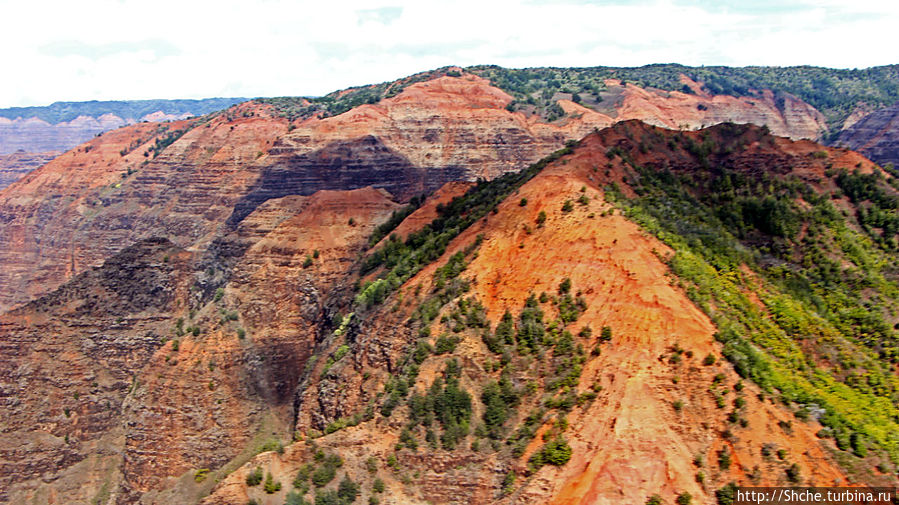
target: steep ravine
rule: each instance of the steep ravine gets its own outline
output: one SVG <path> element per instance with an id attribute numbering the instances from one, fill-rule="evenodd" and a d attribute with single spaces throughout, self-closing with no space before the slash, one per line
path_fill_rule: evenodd
<path id="1" fill-rule="evenodd" d="M 181 247 L 205 247 L 223 226 L 233 227 L 264 201 L 294 194 L 308 195 L 320 190 L 345 190 L 371 186 L 383 188 L 402 201 L 451 181 L 486 179 L 523 168 L 572 140 L 619 121 L 636 118 L 667 126 L 693 128 L 725 120 L 768 124 L 775 133 L 797 137 L 813 137 L 821 116 L 802 102 L 791 101 L 783 113 L 769 97 L 745 99 L 673 92 L 666 94 L 610 83 L 612 109 L 596 112 L 566 100 L 559 100 L 568 115 L 549 124 L 523 112 L 505 110 L 513 98 L 481 77 L 463 74 L 458 77 L 443 75 L 407 86 L 395 96 L 324 119 L 315 117 L 290 123 L 274 106 L 250 102 L 233 107 L 213 117 L 165 124 L 138 124 L 110 132 L 62 155 L 0 193 L 0 242 L 9 245 L 0 251 L 0 309 L 13 307 L 51 290 L 85 269 L 97 265 L 130 243 L 153 236 L 166 236 Z"/>

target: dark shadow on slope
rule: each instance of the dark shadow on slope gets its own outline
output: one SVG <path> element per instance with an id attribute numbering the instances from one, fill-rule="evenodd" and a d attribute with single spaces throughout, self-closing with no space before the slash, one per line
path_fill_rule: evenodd
<path id="1" fill-rule="evenodd" d="M 351 140 L 334 142 L 314 152 L 297 155 L 287 155 L 274 165 L 264 170 L 255 186 L 238 202 L 226 224 L 233 228 L 261 204 L 270 199 L 293 195 L 310 195 L 320 190 L 350 190 L 370 186 L 385 189 L 401 201 L 407 200 L 415 195 L 435 190 L 448 181 L 464 179 L 465 173 L 463 167 L 424 168 L 416 166 L 404 156 L 390 149 L 374 136 L 367 136 Z"/>

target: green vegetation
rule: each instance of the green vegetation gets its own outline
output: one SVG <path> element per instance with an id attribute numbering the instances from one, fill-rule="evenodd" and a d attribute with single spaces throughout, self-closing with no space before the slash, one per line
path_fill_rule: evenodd
<path id="1" fill-rule="evenodd" d="M 271 473 L 267 473 L 263 487 L 265 492 L 268 494 L 273 494 L 281 490 L 282 486 L 280 482 L 274 481 L 273 477 Z"/>
<path id="2" fill-rule="evenodd" d="M 248 474 L 245 481 L 247 485 L 252 487 L 258 485 L 262 482 L 263 478 L 263 471 L 261 467 L 257 467 L 254 471 Z"/>
<path id="3" fill-rule="evenodd" d="M 291 491 L 287 493 L 286 498 L 285 505 L 310 505 L 308 501 L 305 500 L 304 495 L 295 491 Z"/>
<path id="4" fill-rule="evenodd" d="M 528 462 L 530 470 L 535 471 L 545 464 L 550 464 L 556 466 L 562 466 L 570 460 L 572 453 L 572 449 L 564 439 L 560 437 L 547 443 L 530 457 Z"/>
<path id="5" fill-rule="evenodd" d="M 158 136 L 153 145 L 147 150 L 153 154 L 153 158 L 155 158 L 170 145 L 179 139 L 192 128 L 196 123 L 194 122 L 184 128 L 175 130 L 169 130 L 169 127 L 165 125 L 161 125 L 156 132 Z"/>
<path id="6" fill-rule="evenodd" d="M 396 81 L 357 87 L 336 91 L 320 97 L 280 97 L 255 99 L 256 102 L 273 106 L 278 115 L 291 121 L 315 116 L 322 117 L 328 117 L 340 114 L 360 105 L 376 103 L 382 99 L 394 96 L 402 92 L 404 88 L 412 84 L 443 75 L 450 75 L 457 72 L 451 71 L 447 66 L 439 69 L 419 73 Z"/>
<path id="7" fill-rule="evenodd" d="M 347 505 L 355 502 L 360 493 L 359 485 L 354 482 L 346 475 L 339 483 L 337 491 L 338 500 L 341 505 Z"/>
<path id="8" fill-rule="evenodd" d="M 413 428 L 419 424 L 429 427 L 435 419 L 443 429 L 441 440 L 442 448 L 450 450 L 454 448 L 462 438 L 468 434 L 472 409 L 472 399 L 470 394 L 462 389 L 459 384 L 461 369 L 457 363 L 451 360 L 447 364 L 443 378 L 439 377 L 435 379 L 425 395 L 420 395 L 416 392 L 409 398 L 409 426 Z M 406 446 L 411 446 L 407 440 Z"/>
<path id="9" fill-rule="evenodd" d="M 206 468 L 195 470 L 194 477 L 195 482 L 200 483 L 204 481 L 208 476 L 210 471 L 208 468 Z"/>
<path id="10" fill-rule="evenodd" d="M 369 238 L 369 247 L 374 246 L 390 233 L 407 217 L 420 207 L 426 199 L 426 195 L 420 195 L 412 198 L 408 204 L 400 210 L 392 212 L 390 218 L 385 222 L 378 226 Z"/>
<path id="11" fill-rule="evenodd" d="M 294 488 L 302 490 L 304 494 L 307 489 L 310 481 L 317 487 L 323 487 L 329 483 L 336 477 L 337 469 L 343 466 L 343 460 L 339 455 L 333 454 L 328 454 L 321 450 L 317 450 L 314 455 L 313 462 L 307 463 L 300 467 L 299 471 L 292 484 Z"/>
<path id="12" fill-rule="evenodd" d="M 763 165 L 734 168 L 734 159 L 752 142 L 772 145 L 766 130 L 746 126 L 720 125 L 695 136 L 676 134 L 671 146 L 649 135 L 644 140 L 660 149 L 684 150 L 693 156 L 695 166 L 678 170 L 634 163 L 636 145 L 616 149 L 631 174 L 630 183 L 637 196 L 629 200 L 613 185 L 606 194 L 624 208 L 626 215 L 660 238 L 676 252 L 666 260 L 689 297 L 712 318 L 719 330 L 716 337 L 723 345 L 723 353 L 742 377 L 754 380 L 769 394 L 776 394 L 787 404 L 816 405 L 826 410 L 819 420 L 828 428 L 821 435 L 833 438 L 838 448 L 850 451 L 852 433 L 875 445 L 899 462 L 899 382 L 890 370 L 899 360 L 899 336 L 893 325 L 899 312 L 899 276 L 890 259 L 896 252 L 896 211 L 899 195 L 889 174 L 865 175 L 835 166 L 829 175 L 855 207 L 855 215 L 843 215 L 831 202 L 831 194 L 788 172 L 790 166 Z M 764 306 L 752 302 L 746 293 L 754 293 Z M 811 155 L 823 165 L 830 162 Z"/>
<path id="13" fill-rule="evenodd" d="M 718 505 L 733 505 L 736 500 L 736 496 L 737 486 L 735 482 L 731 482 L 723 487 L 715 491 L 715 494 Z"/>
<path id="14" fill-rule="evenodd" d="M 559 117 L 553 106 L 558 98 L 580 97 L 582 105 L 598 107 L 603 100 L 602 94 L 607 91 L 604 80 L 614 78 L 646 88 L 693 93 L 680 80 L 681 73 L 701 83 L 708 93 L 736 96 L 760 96 L 760 90 L 767 89 L 774 91 L 777 104 L 783 108 L 787 94 L 795 95 L 817 108 L 825 115 L 832 131 L 837 131 L 851 112 L 860 103 L 876 106 L 887 106 L 899 100 L 899 64 L 861 69 L 832 69 L 808 66 L 784 67 L 728 67 L 718 66 L 690 67 L 674 64 L 657 64 L 637 67 L 542 68 L 508 69 L 495 66 L 477 66 L 466 69 L 489 79 L 497 86 L 512 94 L 516 105 L 532 107 L 547 119 Z"/>
<path id="15" fill-rule="evenodd" d="M 394 234 L 386 244 L 366 256 L 361 264 L 361 272 L 365 274 L 381 269 L 378 278 L 364 284 L 356 298 L 356 305 L 363 309 L 380 303 L 391 293 L 422 268 L 439 258 L 445 251 L 450 241 L 471 225 L 485 216 L 510 194 L 530 179 L 549 163 L 571 152 L 571 147 L 557 151 L 526 169 L 515 173 L 510 173 L 488 182 L 481 180 L 462 196 L 454 198 L 450 203 L 437 205 L 438 217 L 420 230 L 409 235 L 404 241 Z M 458 255 L 439 273 L 446 278 L 456 277 L 462 261 Z M 397 222 L 372 236 L 369 243 L 376 243 L 381 239 L 376 239 L 381 233 L 385 234 L 397 226 Z"/>

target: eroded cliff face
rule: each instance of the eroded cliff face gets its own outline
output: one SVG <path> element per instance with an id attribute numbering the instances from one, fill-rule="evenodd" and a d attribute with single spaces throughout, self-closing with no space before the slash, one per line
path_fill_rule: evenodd
<path id="1" fill-rule="evenodd" d="M 834 143 L 860 152 L 882 164 L 891 163 L 899 166 L 899 103 L 895 105 L 874 111 L 866 115 L 841 132 Z"/>
<path id="2" fill-rule="evenodd" d="M 97 117 L 85 116 L 80 116 L 72 120 L 53 124 L 35 117 L 10 119 L 0 116 L 0 153 L 6 154 L 21 150 L 26 152 L 65 151 L 88 140 L 96 135 L 134 122 L 133 118 L 128 121 L 112 114 L 104 114 Z M 166 117 L 158 120 L 177 119 L 182 118 Z"/>
<path id="3" fill-rule="evenodd" d="M 437 189 L 448 181 L 488 179 L 526 166 L 571 140 L 621 120 L 637 118 L 665 126 L 692 128 L 725 120 L 768 124 L 775 133 L 796 137 L 812 136 L 823 121 L 812 108 L 788 97 L 779 108 L 772 97 L 749 99 L 653 92 L 610 83 L 609 108 L 600 113 L 563 100 L 567 116 L 549 125 L 523 113 L 505 110 L 512 98 L 480 77 L 467 74 L 457 77 L 443 76 L 408 86 L 396 96 L 355 108 L 338 116 L 289 124 L 271 106 L 249 103 L 237 106 L 211 119 L 157 125 L 139 124 L 107 134 L 65 154 L 0 195 L 0 240 L 11 245 L 0 252 L 0 308 L 8 308 L 53 289 L 76 273 L 97 265 L 128 244 L 147 237 L 166 236 L 179 246 L 205 246 L 223 225 L 232 228 L 266 200 L 293 195 L 310 195 L 319 190 L 349 190 L 368 186 L 384 188 L 401 201 Z"/>
<path id="4" fill-rule="evenodd" d="M 189 275 L 189 255 L 165 240 L 150 240 L 127 248 L 100 269 L 85 272 L 64 287 L 0 318 L 0 399 L 2 403 L 0 445 L 0 501 L 7 503 L 34 501 L 45 503 L 106 501 L 122 479 L 123 454 L 121 450 L 127 429 L 121 421 L 126 398 L 139 388 L 138 375 L 162 346 L 178 299 L 186 296 L 185 278 Z"/>
<path id="5" fill-rule="evenodd" d="M 0 155 L 0 190 L 8 186 L 23 177 L 28 173 L 46 163 L 62 153 L 54 151 L 35 153 L 29 153 L 22 151 L 18 151 L 14 153 L 6 155 Z"/>
<path id="6" fill-rule="evenodd" d="M 618 121 L 637 119 L 653 125 L 671 129 L 696 129 L 721 123 L 730 122 L 740 124 L 748 123 L 768 127 L 773 134 L 794 139 L 818 139 L 827 127 L 825 117 L 813 107 L 796 97 L 788 94 L 777 96 L 769 90 L 764 90 L 759 97 L 735 97 L 727 95 L 709 95 L 697 83 L 682 75 L 681 81 L 693 90 L 692 95 L 677 91 L 667 92 L 647 90 L 631 85 L 624 86 L 618 81 L 610 80 L 606 83 L 609 89 L 604 101 L 611 104 L 599 108 L 614 107 L 613 117 Z"/>
<path id="7" fill-rule="evenodd" d="M 789 464 L 802 468 L 802 483 L 821 485 L 852 482 L 833 456 L 833 443 L 815 436 L 822 427 L 814 421 L 797 423 L 792 413 L 741 378 L 721 355 L 715 326 L 676 285 L 664 261 L 672 252 L 607 203 L 602 187 L 613 182 L 628 191 L 628 168 L 622 160 L 607 157 L 610 148 L 655 132 L 637 126 L 633 132 L 624 128 L 589 136 L 573 153 L 554 162 L 452 241 L 442 256 L 412 277 L 375 309 L 358 311 L 348 323 L 320 340 L 317 361 L 310 364 L 298 390 L 295 430 L 302 439 L 279 452 L 262 453 L 222 481 L 203 504 L 282 503 L 290 492 L 310 498 L 333 487 L 345 476 L 361 485 L 361 500 L 374 496 L 384 503 L 519 503 L 602 504 L 641 503 L 656 492 L 669 502 L 686 491 L 699 503 L 715 503 L 714 491 L 729 482 L 787 486 Z M 551 320 L 562 316 L 565 278 L 584 308 L 574 321 L 552 323 L 550 346 L 535 352 L 490 350 L 487 341 L 509 311 L 520 333 L 527 308 Z M 811 156 L 821 145 L 779 139 L 760 146 L 758 142 L 728 162 L 748 172 L 774 168 L 820 182 L 825 165 Z M 453 402 L 434 395 L 434 385 L 452 382 L 472 395 L 468 435 L 447 446 L 446 426 L 438 415 L 428 421 L 419 403 Z M 505 382 L 520 395 L 500 437 L 495 438 L 480 425 L 490 419 L 486 385 Z M 561 433 L 571 447 L 571 459 L 563 465 L 532 469 L 528 460 Z M 427 202 L 396 229 L 403 238 L 424 226 L 422 216 L 435 215 L 436 199 Z M 650 152 L 638 161 L 688 166 L 696 161 L 683 150 L 677 155 Z M 312 476 L 334 454 L 343 460 L 332 480 L 319 484 Z M 256 467 L 284 487 L 270 493 L 246 481 Z M 839 164 L 859 163 L 868 171 L 873 165 L 856 154 L 832 150 L 829 158 Z M 716 399 L 718 389 L 727 404 L 739 405 L 745 422 L 735 424 Z M 386 411 L 384 406 L 398 387 L 408 396 Z M 552 385 L 574 369 L 579 373 L 560 392 Z M 465 264 L 454 280 L 446 269 L 463 256 Z M 553 402 L 567 395 L 578 400 L 558 411 Z M 776 448 L 788 448 L 788 457 L 779 461 L 769 457 Z M 481 306 L 488 325 L 482 327 L 471 311 Z M 564 357 L 574 349 L 585 351 L 582 363 Z M 450 351 L 440 345 L 446 339 L 456 339 Z M 563 352 L 559 341 L 574 336 Z M 612 328 L 608 339 L 598 330 Z M 527 444 L 517 447 L 520 432 Z"/>
<path id="8" fill-rule="evenodd" d="M 573 139 L 633 115 L 696 124 L 720 97 L 665 96 L 622 85 L 619 103 L 605 114 L 562 100 L 567 116 L 550 124 L 505 108 L 512 98 L 479 77 L 464 74 L 412 84 L 396 96 L 332 117 L 291 123 L 269 105 L 246 103 L 202 121 L 134 125 L 105 134 L 61 156 L 0 193 L 0 308 L 20 307 L 0 318 L 0 397 L 5 405 L 0 436 L 3 501 L 193 504 L 212 491 L 207 503 L 282 503 L 297 469 L 314 457 L 316 445 L 292 444 L 280 454 L 268 450 L 301 436 L 351 425 L 314 441 L 346 458 L 346 474 L 370 486 L 369 456 L 397 502 L 505 501 L 578 503 L 644 501 L 646 491 L 709 493 L 695 482 L 689 459 L 695 450 L 711 454 L 728 447 L 740 464 L 708 478 L 715 486 L 761 467 L 765 482 L 777 482 L 784 469 L 764 463 L 752 449 L 764 440 L 803 448 L 798 460 L 817 484 L 842 476 L 810 435 L 814 425 L 784 435 L 775 428 L 787 413 L 748 398 L 753 417 L 743 445 L 718 437 L 722 414 L 703 391 L 719 372 L 729 385 L 737 380 L 728 366 L 696 367 L 698 357 L 717 353 L 710 321 L 667 281 L 663 246 L 609 209 L 600 187 L 613 180 L 627 187 L 620 166 L 598 174 L 614 138 L 591 138 L 589 148 L 556 162 L 451 243 L 442 259 L 427 265 L 384 303 L 351 316 L 359 286 L 373 279 L 358 272 L 371 233 L 409 198 L 441 188 L 393 231 L 404 238 L 440 216 L 438 208 L 471 188 L 473 180 L 517 171 Z M 405 420 L 376 413 L 388 382 L 407 363 L 407 349 L 422 333 L 409 316 L 439 288 L 434 271 L 460 250 L 465 255 L 472 296 L 483 304 L 485 320 L 494 328 L 507 309 L 517 314 L 531 291 L 554 293 L 562 277 L 569 277 L 587 307 L 570 330 L 589 324 L 596 331 L 575 341 L 589 351 L 604 325 L 614 325 L 617 335 L 598 356 L 588 357 L 570 390 L 593 397 L 565 416 L 541 419 L 536 438 L 513 458 L 506 449 L 478 450 L 465 438 L 457 452 L 400 450 L 403 462 L 396 472 L 383 469 L 400 438 Z M 501 376 L 499 361 L 476 334 L 464 333 L 457 344 L 464 388 L 473 392 Z M 528 473 L 527 462 L 545 432 L 550 440 L 564 417 L 574 457 L 570 465 Z M 515 356 L 513 382 L 523 390 L 572 365 L 558 356 L 538 370 L 532 357 Z M 261 464 L 287 486 L 271 495 L 247 487 L 244 478 Z M 445 371 L 444 358 L 425 359 L 411 387 L 423 390 Z M 676 343 L 694 355 L 678 366 L 655 359 Z M 779 109 L 745 104 L 754 119 L 772 123 Z M 814 114 L 797 105 L 797 117 L 781 123 L 811 129 Z M 590 204 L 571 213 L 560 211 L 564 201 L 581 197 L 580 187 Z M 510 471 L 521 478 L 512 495 L 501 490 Z M 682 414 L 671 409 L 676 399 L 694 408 Z M 480 419 L 484 408 L 475 395 L 473 419 Z M 430 322 L 433 337 L 446 331 L 437 320 Z M 540 301 L 542 310 L 555 316 L 555 305 Z M 541 210 L 548 214 L 543 227 L 535 224 Z M 803 157 L 821 147 L 808 142 Z M 616 488 L 597 483 L 618 478 Z M 474 252 L 465 250 L 484 235 Z"/>
<path id="9" fill-rule="evenodd" d="M 103 266 L 80 275 L 56 291 L 0 318 L 3 361 L 0 377 L 3 404 L 0 462 L 4 470 L 2 502 L 188 503 L 197 501 L 214 483 L 272 441 L 289 439 L 296 386 L 323 327 L 330 326 L 330 301 L 352 291 L 351 266 L 375 227 L 399 207 L 383 191 L 363 189 L 271 200 L 251 214 L 237 230 L 219 238 L 209 252 L 189 252 L 162 238 L 144 241 L 113 256 Z M 215 471 L 202 486 L 195 482 L 193 472 L 204 467 Z"/>
<path id="10" fill-rule="evenodd" d="M 820 424 L 794 421 L 792 413 L 749 382 L 743 382 L 722 357 L 713 324 L 672 281 L 665 259 L 672 251 L 611 207 L 602 188 L 613 182 L 628 192 L 629 170 L 621 158 L 608 158 L 611 147 L 648 140 L 664 146 L 670 133 L 633 123 L 588 136 L 572 153 L 554 161 L 482 217 L 447 244 L 445 251 L 374 305 L 359 297 L 375 273 L 359 274 L 374 229 L 402 207 L 383 187 L 263 197 L 238 210 L 259 183 L 225 162 L 176 169 L 174 159 L 208 160 L 218 155 L 186 142 L 138 169 L 148 182 L 127 188 L 135 201 L 150 201 L 168 190 L 174 217 L 201 210 L 188 200 L 204 193 L 176 186 L 187 179 L 211 192 L 216 179 L 240 180 L 245 193 L 207 202 L 210 227 L 184 231 L 186 247 L 169 238 L 148 239 L 110 255 L 103 266 L 85 271 L 53 292 L 0 317 L 0 367 L 2 502 L 187 503 L 281 505 L 289 492 L 313 485 L 307 478 L 292 485 L 300 471 L 338 454 L 344 463 L 319 490 L 333 490 L 344 475 L 361 485 L 362 499 L 378 493 L 384 503 L 640 503 L 656 492 L 669 501 L 686 490 L 699 502 L 712 502 L 714 490 L 729 482 L 786 484 L 788 464 L 801 466 L 803 483 L 825 485 L 849 479 L 833 458 L 833 441 L 816 438 Z M 797 174 L 810 181 L 824 180 L 824 162 L 813 155 L 821 145 L 769 138 L 728 159 L 739 170 Z M 405 397 L 387 410 L 384 405 L 398 387 L 423 398 L 451 382 L 470 395 L 467 428 L 450 435 L 446 418 L 411 425 L 413 408 Z M 487 343 L 508 312 L 517 326 L 525 308 L 541 313 L 544 340 L 530 350 L 491 350 Z M 399 224 L 380 246 L 392 246 L 430 224 L 453 199 L 478 185 L 455 182 L 445 185 Z M 271 118 L 248 115 L 242 124 L 198 125 L 184 135 L 229 138 L 243 127 L 252 139 L 269 130 Z M 497 428 L 482 428 L 488 407 L 483 392 L 493 382 L 516 399 Z M 561 435 L 571 451 L 565 465 L 532 468 L 530 459 Z M 686 166 L 698 163 L 687 150 L 649 150 L 636 161 Z M 240 151 L 223 142 L 221 159 L 264 164 L 263 142 Z M 871 170 L 873 164 L 853 152 L 828 149 L 828 162 Z M 245 480 L 258 466 L 283 486 L 269 493 Z M 712 390 L 736 406 L 746 424 L 734 424 Z M 142 173 L 149 165 L 166 162 L 171 183 Z M 785 460 L 763 456 L 763 447 L 790 448 Z M 712 462 L 725 452 L 732 462 L 726 468 Z M 386 493 L 373 492 L 376 478 L 384 482 Z M 110 181 L 122 174 L 110 167 Z"/>

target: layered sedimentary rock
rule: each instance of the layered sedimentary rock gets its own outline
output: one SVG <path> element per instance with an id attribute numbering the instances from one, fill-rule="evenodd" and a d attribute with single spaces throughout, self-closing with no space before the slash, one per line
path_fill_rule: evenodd
<path id="1" fill-rule="evenodd" d="M 245 105 L 239 119 L 177 124 L 163 131 L 154 124 L 107 134 L 105 142 L 65 156 L 84 161 L 67 171 L 38 170 L 0 195 L 75 244 L 103 266 L 72 268 L 61 287 L 0 317 L 0 488 L 7 502 L 188 503 L 226 504 L 284 503 L 295 476 L 323 450 L 345 460 L 330 490 L 345 476 L 362 485 L 362 500 L 371 496 L 377 478 L 387 487 L 383 503 L 639 503 L 658 492 L 669 501 L 686 490 L 699 502 L 712 502 L 714 490 L 731 481 L 786 484 L 788 462 L 765 459 L 759 449 L 767 444 L 790 448 L 789 461 L 802 467 L 804 483 L 823 485 L 849 478 L 831 456 L 834 442 L 814 436 L 821 428 L 814 419 L 801 423 L 751 383 L 741 384 L 747 426 L 735 425 L 709 392 L 713 384 L 734 391 L 740 377 L 722 357 L 712 321 L 672 282 L 665 261 L 671 250 L 613 209 L 602 189 L 613 182 L 627 192 L 632 167 L 609 153 L 626 145 L 632 163 L 694 168 L 699 162 L 684 146 L 735 128 L 695 133 L 668 132 L 633 122 L 589 136 L 569 155 L 556 160 L 450 242 L 445 251 L 372 307 L 354 300 L 372 276 L 359 274 L 371 233 L 401 207 L 392 193 L 414 194 L 428 183 L 417 164 L 387 164 L 391 144 L 364 127 L 352 149 L 367 151 L 385 173 L 407 174 L 378 187 L 351 188 L 358 182 L 338 176 L 342 170 L 359 170 L 359 157 L 339 150 L 294 150 L 306 164 L 289 165 L 288 143 L 329 122 L 315 119 L 294 127 L 259 108 Z M 400 444 L 411 407 L 403 400 L 391 417 L 380 412 L 383 399 L 417 339 L 459 336 L 453 351 L 422 355 L 409 389 L 423 394 L 457 359 L 460 385 L 472 394 L 471 428 L 452 450 L 434 438 L 413 449 Z M 577 321 L 564 324 L 584 360 L 576 365 L 548 350 L 506 357 L 488 350 L 480 331 L 447 329 L 462 298 L 484 304 L 484 323 L 492 332 L 507 310 L 518 314 L 530 294 L 558 294 L 564 277 L 585 306 Z M 756 134 L 738 152 L 720 155 L 732 169 L 834 184 L 824 174 L 826 162 L 872 170 L 872 163 L 855 153 Z M 540 421 L 520 454 L 514 455 L 505 440 L 476 435 L 485 410 L 481 394 L 488 382 L 506 379 L 521 391 L 522 407 L 509 417 L 508 432 L 548 400 L 550 378 L 577 365 L 583 370 L 567 388 L 580 400 Z M 443 289 L 434 274 L 460 252 L 468 265 L 459 274 L 469 285 L 422 329 L 420 304 Z M 399 241 L 427 225 L 454 198 L 474 185 L 452 181 L 439 190 L 394 230 Z M 572 451 L 567 464 L 529 470 L 528 459 L 561 428 Z M 37 204 L 20 189 L 29 185 L 49 195 L 73 186 L 89 197 Z M 586 127 L 589 122 L 528 126 L 525 115 L 484 108 L 527 131 Z M 697 483 L 696 453 L 712 459 L 723 450 L 733 458 L 732 466 L 711 470 Z M 283 487 L 248 486 L 246 477 L 259 466 Z M 497 147 L 478 170 L 502 172 L 508 165 Z M 149 147 L 182 129 L 184 133 L 155 159 Z M 12 221 L 23 238 L 39 236 L 32 220 Z M 436 147 L 421 143 L 402 157 L 427 159 Z M 536 302 L 549 320 L 558 317 L 558 301 Z M 464 99 L 446 90 L 450 80 L 430 91 L 448 101 Z M 328 182 L 317 173 L 332 170 L 341 189 L 321 189 Z M 602 326 L 614 327 L 614 335 L 595 353 Z M 472 78 L 460 90 L 483 86 Z M 663 359 L 679 348 L 680 361 Z"/>
<path id="2" fill-rule="evenodd" d="M 643 89 L 632 85 L 622 85 L 619 81 L 609 80 L 605 83 L 609 90 L 604 101 L 610 104 L 599 108 L 613 107 L 616 120 L 638 119 L 649 124 L 671 129 L 694 129 L 726 122 L 741 124 L 748 123 L 767 127 L 776 135 L 797 139 L 818 139 L 827 126 L 825 117 L 813 107 L 796 97 L 788 94 L 776 95 L 769 90 L 763 90 L 759 96 L 745 97 L 736 97 L 728 95 L 709 95 L 696 83 L 685 76 L 681 76 L 682 82 L 694 92 L 689 94 L 677 91 L 668 92 Z"/>
<path id="3" fill-rule="evenodd" d="M 866 156 L 882 164 L 891 163 L 895 165 L 899 164 L 899 103 L 892 106 L 877 110 L 865 116 L 840 133 L 835 143 L 860 152 Z"/>
<path id="4" fill-rule="evenodd" d="M 56 151 L 36 153 L 30 153 L 22 151 L 18 151 L 14 153 L 6 155 L 0 155 L 0 191 L 33 170 L 50 161 L 61 153 Z"/>
<path id="5" fill-rule="evenodd" d="M 218 240 L 209 253 L 191 253 L 164 239 L 149 239 L 116 254 L 101 267 L 87 271 L 54 292 L 0 318 L 1 354 L 0 384 L 3 406 L 0 463 L 5 471 L 0 502 L 49 501 L 60 495 L 68 502 L 179 503 L 195 501 L 216 482 L 185 487 L 176 477 L 200 468 L 235 468 L 268 441 L 288 438 L 297 383 L 329 314 L 328 299 L 352 288 L 350 267 L 374 228 L 399 206 L 380 190 L 366 189 L 271 200 L 251 214 L 238 229 Z"/>
<path id="6" fill-rule="evenodd" d="M 760 447 L 788 447 L 791 461 L 803 469 L 803 482 L 825 485 L 848 479 L 831 454 L 831 442 L 818 439 L 819 423 L 796 423 L 791 412 L 766 400 L 756 385 L 745 384 L 747 423 L 736 429 L 708 390 L 711 384 L 745 385 L 721 355 L 714 325 L 673 282 L 664 260 L 672 251 L 625 218 L 606 201 L 602 187 L 613 182 L 626 188 L 626 165 L 605 156 L 611 147 L 658 132 L 641 126 L 600 132 L 585 139 L 573 154 L 550 165 L 449 244 L 445 253 L 395 291 L 380 307 L 353 320 L 344 334 L 326 335 L 298 391 L 296 431 L 315 440 L 296 442 L 281 452 L 262 453 L 222 481 L 202 503 L 209 505 L 242 504 L 250 500 L 279 502 L 292 492 L 311 497 L 320 491 L 304 491 L 302 474 L 321 466 L 321 454 L 337 454 L 344 460 L 333 483 L 345 476 L 361 485 L 363 501 L 372 495 L 388 503 L 529 503 L 596 504 L 641 503 L 655 493 L 670 501 L 686 491 L 699 503 L 715 503 L 714 491 L 731 482 L 752 482 L 758 485 L 787 485 L 786 464 L 771 463 Z M 418 327 L 420 308 L 440 287 L 437 280 L 439 269 L 477 243 L 462 276 L 471 286 L 459 299 L 482 302 L 492 329 L 508 311 L 517 315 L 530 295 L 548 318 L 558 310 L 557 302 L 536 302 L 536 293 L 556 293 L 565 277 L 587 308 L 575 323 L 562 326 L 576 334 L 580 328 L 610 326 L 616 335 L 598 352 L 589 354 L 573 390 L 577 396 L 596 392 L 595 398 L 535 426 L 533 438 L 519 455 L 508 457 L 513 429 L 507 431 L 510 441 L 493 443 L 475 427 L 484 418 L 487 400 L 479 395 L 490 381 L 506 380 L 523 390 L 533 383 L 536 398 L 524 392 L 513 426 L 542 409 L 542 388 L 559 369 L 530 367 L 548 358 L 541 353 L 515 358 L 499 372 L 498 356 L 488 349 L 477 330 L 452 331 L 453 301 L 429 323 L 429 333 Z M 455 351 L 423 355 L 407 388 L 415 395 L 423 395 L 445 375 L 449 359 L 461 365 L 459 387 L 473 393 L 472 437 L 449 450 L 436 438 L 410 448 L 406 432 L 440 431 L 436 420 L 415 429 L 413 399 L 399 404 L 391 415 L 380 409 L 422 337 L 433 344 L 437 337 L 458 336 Z M 810 154 L 821 146 L 784 140 L 780 144 L 754 147 L 729 160 L 743 171 L 775 166 L 785 173 L 809 174 L 810 181 L 823 175 L 823 162 L 810 162 Z M 573 456 L 565 465 L 530 469 L 528 461 L 558 429 L 561 420 Z M 261 486 L 247 486 L 247 478 L 257 467 L 285 487 L 269 495 Z M 397 230 L 402 237 L 422 226 L 421 215 L 433 215 L 436 199 L 416 211 Z M 683 152 L 677 157 L 653 152 L 638 160 L 689 165 L 692 159 Z M 598 348 L 600 335 L 581 332 L 574 341 L 584 349 Z M 857 155 L 831 151 L 831 158 L 842 164 L 867 161 Z M 735 463 L 720 467 L 712 458 L 726 452 Z M 684 361 L 668 360 L 673 349 L 679 349 Z M 565 211 L 565 201 L 585 200 Z M 702 363 L 705 356 L 714 356 L 713 364 Z"/>
<path id="7" fill-rule="evenodd" d="M 523 168 L 570 140 L 623 119 L 638 118 L 664 125 L 694 127 L 726 119 L 767 124 L 777 133 L 810 137 L 819 119 L 812 108 L 788 98 L 783 113 L 766 100 L 651 93 L 629 85 L 615 92 L 623 98 L 607 113 L 587 110 L 572 102 L 561 102 L 570 114 L 549 125 L 527 114 L 505 110 L 512 97 L 475 75 L 456 77 L 445 76 L 407 86 L 402 93 L 375 104 L 362 105 L 340 115 L 323 119 L 313 118 L 291 125 L 268 105 L 245 103 L 204 122 L 180 122 L 160 126 L 139 124 L 109 133 L 65 154 L 0 195 L 0 240 L 11 246 L 0 252 L 0 308 L 13 306 L 49 290 L 85 268 L 97 265 L 129 243 L 152 236 L 166 236 L 182 247 L 206 243 L 220 226 L 233 227 L 266 200 L 292 195 L 309 195 L 320 190 L 345 190 L 371 186 L 384 189 L 400 200 L 435 189 L 449 181 L 488 178 Z M 163 140 L 161 152 L 151 150 Z"/>

